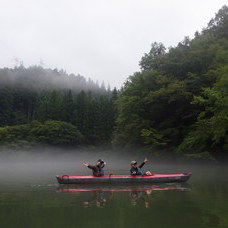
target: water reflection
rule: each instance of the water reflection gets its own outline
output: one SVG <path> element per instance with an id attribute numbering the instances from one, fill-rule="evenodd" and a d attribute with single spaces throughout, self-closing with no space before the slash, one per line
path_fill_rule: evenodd
<path id="1" fill-rule="evenodd" d="M 102 208 L 106 206 L 107 199 L 106 199 L 107 197 L 104 191 L 94 191 L 93 193 L 92 191 L 92 195 L 91 199 L 88 200 L 83 202 L 83 206 L 84 208 L 88 208 L 94 206 L 98 208 Z M 109 199 L 109 196 L 108 197 Z"/>
<path id="2" fill-rule="evenodd" d="M 119 192 L 129 192 L 128 196 L 129 200 L 129 204 L 134 207 L 138 205 L 145 208 L 149 208 L 151 204 L 151 199 L 152 201 L 154 191 L 185 191 L 190 190 L 190 185 L 181 183 L 183 184 L 164 184 L 154 185 L 134 186 L 136 185 L 130 186 L 96 186 L 86 185 L 88 186 L 83 185 L 79 186 L 69 185 L 62 185 L 57 188 L 57 192 L 68 193 L 79 194 L 83 194 L 83 192 L 91 192 L 90 197 L 86 200 L 81 203 L 84 208 L 96 207 L 97 208 L 104 208 L 109 201 L 113 201 L 115 199 L 115 195 Z"/>
<path id="3" fill-rule="evenodd" d="M 145 207 L 145 208 L 149 208 L 150 204 L 149 196 L 152 194 L 152 190 L 145 190 L 147 191 L 142 192 L 144 191 L 132 191 L 130 194 L 130 201 L 132 206 L 141 205 Z"/>

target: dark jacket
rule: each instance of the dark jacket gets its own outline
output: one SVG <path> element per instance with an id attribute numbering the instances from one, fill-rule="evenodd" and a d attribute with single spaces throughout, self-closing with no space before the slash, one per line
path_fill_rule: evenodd
<path id="1" fill-rule="evenodd" d="M 92 169 L 94 177 L 95 176 L 104 176 L 104 169 L 103 171 L 104 165 L 100 166 L 96 166 L 95 164 L 95 166 L 89 165 L 88 168 Z"/>
<path id="2" fill-rule="evenodd" d="M 139 164 L 139 166 L 134 168 L 132 167 L 130 170 L 130 174 L 133 175 L 143 175 L 143 173 L 141 169 L 144 165 L 145 163 L 146 162 L 142 162 L 140 166 Z M 135 174 L 133 173 L 136 172 Z"/>

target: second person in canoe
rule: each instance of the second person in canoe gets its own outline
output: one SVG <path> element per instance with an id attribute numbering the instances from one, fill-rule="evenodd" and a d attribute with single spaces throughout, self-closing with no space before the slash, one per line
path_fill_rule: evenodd
<path id="1" fill-rule="evenodd" d="M 130 163 L 131 167 L 130 172 L 131 175 L 153 175 L 150 171 L 146 171 L 144 174 L 143 171 L 140 169 L 146 164 L 144 163 L 148 162 L 148 160 L 146 157 L 143 162 L 138 166 L 137 165 L 137 161 L 133 161 Z"/>

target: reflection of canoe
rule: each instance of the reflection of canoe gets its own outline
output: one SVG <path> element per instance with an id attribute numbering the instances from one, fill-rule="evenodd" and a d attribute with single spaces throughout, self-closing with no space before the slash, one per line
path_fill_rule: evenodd
<path id="1" fill-rule="evenodd" d="M 111 175 L 107 176 L 97 177 L 91 175 L 83 176 L 70 176 L 66 175 L 60 176 L 56 176 L 57 179 L 60 184 L 101 184 L 99 183 L 108 184 L 130 184 L 151 183 L 161 183 L 180 182 L 184 182 L 188 180 L 190 178 L 191 174 L 187 174 L 182 173 L 184 174 L 156 174 L 148 176 L 142 176 L 122 175 Z"/>
<path id="2" fill-rule="evenodd" d="M 174 190 L 183 191 L 190 190 L 190 188 L 185 184 L 184 186 L 180 184 L 159 184 L 155 185 L 147 185 L 141 186 L 129 185 L 124 187 L 115 185 L 116 186 L 95 186 L 91 187 L 91 185 L 86 185 L 88 186 L 83 185 L 83 189 L 81 186 L 73 185 L 68 186 L 64 185 L 60 186 L 57 190 L 57 192 L 85 192 L 96 191 L 115 192 L 123 192 L 142 191 L 167 191 Z"/>

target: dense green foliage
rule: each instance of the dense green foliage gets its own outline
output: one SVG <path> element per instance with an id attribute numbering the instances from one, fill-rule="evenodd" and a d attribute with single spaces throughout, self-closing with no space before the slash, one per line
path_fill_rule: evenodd
<path id="1" fill-rule="evenodd" d="M 83 137 L 82 135 L 75 126 L 69 123 L 58 121 L 49 120 L 44 123 L 43 124 L 37 121 L 34 121 L 29 124 L 20 125 L 9 127 L 4 127 L 0 128 L 0 141 L 1 145 L 15 146 L 22 145 L 32 145 L 35 143 L 41 143 L 55 145 L 77 145 L 83 142 Z"/>
<path id="2" fill-rule="evenodd" d="M 114 103 L 117 91 L 115 89 L 112 91 L 89 80 L 87 82 L 83 76 L 68 75 L 62 71 L 53 70 L 36 67 L 25 68 L 21 66 L 14 69 L 4 69 L 0 70 L 0 129 L 0 140 L 1 144 L 8 143 L 14 144 L 16 142 L 36 142 L 52 144 L 71 144 L 69 145 L 81 144 L 98 145 L 110 143 L 112 133 L 114 125 L 115 110 Z M 34 128 L 34 121 L 38 121 L 39 125 Z"/>
<path id="3" fill-rule="evenodd" d="M 206 151 L 216 155 L 228 151 L 228 31 L 228 6 L 223 6 L 216 15 L 209 23 L 207 27 L 201 33 L 197 32 L 192 40 L 187 37 L 175 47 L 171 47 L 167 52 L 163 44 L 157 42 L 153 43 L 150 51 L 142 57 L 140 64 L 142 71 L 130 76 L 122 89 L 118 101 L 118 115 L 116 123 L 115 137 L 114 142 L 117 144 L 131 147 L 142 146 L 149 148 L 158 147 L 168 148 L 172 149 L 177 148 L 181 152 L 196 153 L 201 154 Z"/>

